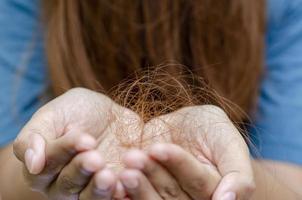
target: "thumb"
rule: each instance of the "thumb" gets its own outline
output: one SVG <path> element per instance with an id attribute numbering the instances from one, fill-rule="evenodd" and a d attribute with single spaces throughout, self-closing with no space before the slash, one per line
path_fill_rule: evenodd
<path id="1" fill-rule="evenodd" d="M 213 161 L 217 167 L 222 178 L 217 186 L 211 200 L 245 200 L 250 198 L 255 188 L 253 170 L 249 150 L 244 138 L 233 123 L 223 111 L 219 110 L 214 110 L 213 114 L 208 116 L 211 116 L 207 130 L 207 138 L 206 142 L 211 152 Z"/>
<path id="2" fill-rule="evenodd" d="M 39 174 L 43 169 L 45 165 L 45 148 L 46 144 L 45 140 L 41 135 L 36 133 L 31 133 L 33 134 L 25 134 L 24 136 L 17 138 L 13 145 L 13 147 L 14 153 L 19 160 L 24 163 L 26 167 L 31 174 Z"/>
<path id="3" fill-rule="evenodd" d="M 212 200 L 235 200 L 237 199 L 244 200 L 250 199 L 255 188 L 254 178 L 253 171 L 248 149 L 247 147 L 243 147 L 243 145 L 229 145 L 228 150 L 226 150 L 224 154 L 219 158 L 218 165 L 219 170 L 222 176 L 222 178 L 218 186 L 215 191 Z"/>
<path id="4" fill-rule="evenodd" d="M 246 200 L 250 199 L 255 188 L 255 185 L 252 178 L 247 176 L 239 172 L 230 172 L 229 174 L 224 177 L 223 178 L 217 188 L 213 196 L 213 200 L 234 200 L 238 199 L 242 200 Z"/>

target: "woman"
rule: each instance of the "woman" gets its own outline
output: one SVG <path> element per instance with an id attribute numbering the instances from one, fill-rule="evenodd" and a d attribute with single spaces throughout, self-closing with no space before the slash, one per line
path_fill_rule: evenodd
<path id="1" fill-rule="evenodd" d="M 45 22 L 48 56 L 54 94 L 58 95 L 73 87 L 80 86 L 95 90 L 100 87 L 97 82 L 101 83 L 104 91 L 116 84 L 139 66 L 155 65 L 171 59 L 183 63 L 202 76 L 223 96 L 238 105 L 247 112 L 251 112 L 261 74 L 263 52 L 264 24 L 267 24 L 267 62 L 268 70 L 261 88 L 260 109 L 257 124 L 260 129 L 260 138 L 263 143 L 261 151 L 263 158 L 276 161 L 254 161 L 252 166 L 256 181 L 255 199 L 298 199 L 295 190 L 299 185 L 300 168 L 290 164 L 300 164 L 299 152 L 302 144 L 299 139 L 299 99 L 291 96 L 299 94 L 299 69 L 284 68 L 289 65 L 299 64 L 299 57 L 294 57 L 300 49 L 300 1 L 268 2 L 268 24 L 265 20 L 264 1 L 235 2 L 213 1 L 169 1 L 162 3 L 151 1 L 136 1 L 131 4 L 123 2 L 110 3 L 106 1 L 88 2 L 52 1 L 45 2 Z M 104 127 L 95 126 L 98 122 L 76 117 L 90 115 L 92 119 L 102 120 L 104 116 L 91 112 L 94 107 L 73 113 L 68 105 L 75 101 L 97 104 L 103 109 L 112 104 L 111 100 L 90 91 L 73 90 L 49 104 L 37 113 L 21 132 L 14 150 L 18 158 L 25 163 L 29 172 L 26 180 L 34 180 L 33 188 L 43 191 L 47 188 L 55 188 L 45 192 L 51 197 L 64 199 L 89 198 L 91 187 L 84 188 L 90 180 L 85 175 L 78 177 L 79 173 L 73 173 L 70 177 L 81 182 L 80 187 L 66 187 L 65 174 L 73 170 L 66 165 L 73 157 L 72 167 L 78 163 L 89 163 L 90 172 L 100 176 L 101 183 L 109 182 L 110 188 L 125 187 L 126 191 L 133 199 L 164 198 L 160 193 L 160 185 L 164 181 L 158 181 L 160 176 L 148 176 L 144 168 L 135 166 L 131 161 L 127 167 L 136 168 L 135 175 L 127 173 L 119 178 L 123 186 L 112 187 L 116 180 L 110 172 L 102 170 L 104 164 L 95 160 L 102 160 L 100 155 L 94 151 L 96 141 L 88 135 L 81 133 L 66 134 L 64 138 L 57 138 L 62 132 L 60 114 L 50 115 L 48 111 L 57 108 L 62 109 L 77 123 L 82 120 L 90 134 L 99 133 Z M 24 123 L 39 105 L 38 96 L 42 94 L 45 78 L 41 52 L 40 34 L 31 34 L 38 17 L 33 15 L 38 9 L 33 2 L 3 1 L 3 24 L 9 20 L 17 24 L 2 30 L 2 38 L 14 37 L 13 41 L 4 39 L 2 55 L 3 85 L 9 85 L 3 91 L 3 113 L 11 112 L 16 113 L 1 120 L 3 130 L 3 144 L 9 143 L 17 134 L 20 126 L 13 125 L 17 119 Z M 220 147 L 229 147 L 231 151 L 217 151 L 221 148 L 210 148 L 211 155 L 216 152 L 221 161 L 213 159 L 211 164 L 217 166 L 221 179 L 217 187 L 206 194 L 214 199 L 240 199 L 249 198 L 253 189 L 253 177 L 250 163 L 244 145 L 229 145 L 223 142 Z M 193 159 L 180 169 L 175 168 L 178 159 L 184 161 L 187 154 L 182 150 L 170 148 L 164 145 L 149 151 L 150 156 L 166 168 L 165 174 L 173 175 L 177 184 L 193 199 L 199 198 L 205 191 L 190 185 L 190 180 L 203 170 L 187 170 L 202 168 L 200 163 Z M 12 144 L 1 151 L 1 160 L 9 159 L 1 168 L 2 177 L 12 177 L 7 174 L 15 174 L 14 178 L 20 178 L 20 166 L 11 153 Z M 7 189 L 2 189 L 3 196 L 12 199 L 36 194 L 28 191 L 22 181 L 18 181 L 17 192 L 12 193 Z M 152 185 L 156 190 L 141 191 L 143 187 L 127 188 L 125 179 L 134 181 L 143 177 L 145 181 L 140 186 Z M 45 120 L 49 124 L 55 122 L 59 128 L 51 131 L 40 126 Z M 286 176 L 270 176 L 270 170 L 279 170 L 286 171 Z M 202 173 L 197 183 L 212 184 Z M 7 179 L 3 179 L 3 188 L 12 188 Z M 174 155 L 175 159 L 160 159 L 160 155 Z M 62 154 L 67 147 L 74 149 L 73 154 Z M 242 141 L 237 132 L 231 129 L 237 141 Z M 273 187 L 274 192 L 269 192 L 261 185 Z M 235 120 L 246 120 L 243 115 L 231 118 Z M 103 199 L 111 198 L 112 192 L 107 192 Z M 7 84 L 13 80 L 23 81 L 18 84 Z M 17 50 L 26 49 L 20 58 Z M 58 178 L 56 184 L 52 187 L 54 177 Z M 13 106 L 8 106 L 4 102 L 13 102 Z M 26 39 L 37 42 L 23 43 Z M 40 133 L 32 136 L 33 129 Z M 178 74 L 173 67 L 169 70 Z M 80 106 L 89 108 L 88 103 Z M 16 65 L 16 60 L 20 61 L 20 66 Z M 277 162 L 286 160 L 288 164 Z M 21 9 L 19 13 L 11 10 Z M 270 134 L 279 134 L 271 138 Z M 267 170 L 260 166 L 269 166 Z M 295 115 L 295 119 L 287 117 Z M 45 143 L 49 149 L 44 149 Z M 183 179 L 184 173 L 188 179 Z M 22 99 L 18 98 L 22 93 Z"/>

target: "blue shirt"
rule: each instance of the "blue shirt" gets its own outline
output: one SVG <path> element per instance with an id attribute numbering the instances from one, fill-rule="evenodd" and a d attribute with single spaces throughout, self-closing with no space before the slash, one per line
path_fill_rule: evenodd
<path id="1" fill-rule="evenodd" d="M 258 153 L 261 158 L 290 162 L 302 165 L 302 120 L 302 0 L 268 0 L 267 12 L 268 26 L 266 41 L 266 74 L 261 89 L 258 112 L 255 121 L 255 128 L 251 130 L 252 138 Z M 40 9 L 39 0 L 0 0 L 0 7 L 0 128 L 0 146 L 10 143 L 41 104 L 41 99 L 47 86 L 47 75 L 42 34 L 40 28 Z"/>
<path id="2" fill-rule="evenodd" d="M 253 141 L 257 150 L 257 154 L 261 157 L 267 159 L 289 162 L 302 165 L 302 0 L 268 0 L 268 29 L 266 39 L 266 71 L 265 78 L 262 84 L 259 100 L 258 112 L 255 121 L 255 128 L 251 130 L 253 137 Z"/>

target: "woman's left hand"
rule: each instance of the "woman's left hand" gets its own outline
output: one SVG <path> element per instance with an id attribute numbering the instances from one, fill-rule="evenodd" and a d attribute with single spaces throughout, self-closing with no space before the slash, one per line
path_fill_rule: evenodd
<path id="1" fill-rule="evenodd" d="M 255 187 L 253 173 L 248 148 L 242 136 L 224 112 L 216 106 L 202 106 L 188 107 L 167 115 L 162 116 L 147 123 L 145 127 L 147 130 L 158 131 L 160 127 L 165 127 L 165 132 L 170 131 L 178 134 L 176 138 L 180 138 L 181 141 L 189 141 L 189 144 L 180 144 L 183 148 L 174 144 L 160 144 L 152 145 L 147 153 L 137 150 L 128 152 L 123 159 L 127 169 L 119 175 L 122 182 L 131 199 L 136 200 L 140 199 L 149 200 L 166 200 L 179 199 L 183 200 L 198 199 L 226 200 L 245 199 L 249 199 L 251 196 Z"/>

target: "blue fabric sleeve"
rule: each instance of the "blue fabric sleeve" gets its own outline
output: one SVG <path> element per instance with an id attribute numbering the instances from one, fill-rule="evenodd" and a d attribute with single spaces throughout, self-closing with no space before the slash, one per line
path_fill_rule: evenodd
<path id="1" fill-rule="evenodd" d="M 0 86 L 0 147 L 10 143 L 16 136 L 24 124 L 29 120 L 32 115 L 41 104 L 40 98 L 46 87 L 46 68 L 43 44 L 43 40 L 41 32 L 41 24 L 39 23 L 40 15 L 40 5 L 38 0 L 1 0 L 0 3 Z"/>
<path id="2" fill-rule="evenodd" d="M 260 155 L 260 158 L 287 162 L 302 165 L 302 0 L 268 0 L 268 30 L 266 42 L 267 44 L 267 59 L 266 64 L 267 68 L 261 91 L 259 102 L 259 112 L 256 118 L 255 124 L 256 128 L 252 130 L 253 141 L 256 145 L 256 154 Z"/>

